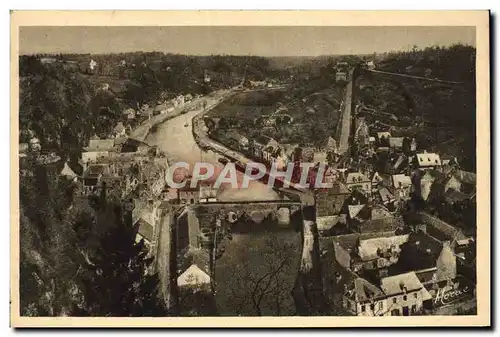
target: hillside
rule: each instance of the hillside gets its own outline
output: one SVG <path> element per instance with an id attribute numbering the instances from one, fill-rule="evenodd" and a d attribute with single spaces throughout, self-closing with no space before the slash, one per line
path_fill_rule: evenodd
<path id="1" fill-rule="evenodd" d="M 377 70 L 423 77 L 430 80 L 420 80 L 367 72 L 363 72 L 357 83 L 359 87 L 358 102 L 368 107 L 362 114 L 375 129 L 383 130 L 391 127 L 394 135 L 416 135 L 421 149 L 438 151 L 457 157 L 464 169 L 475 171 L 475 49 L 468 46 L 457 45 L 447 48 L 433 47 L 410 52 L 390 53 L 385 60 L 377 65 Z M 460 83 L 452 84 L 433 82 L 435 78 Z"/>

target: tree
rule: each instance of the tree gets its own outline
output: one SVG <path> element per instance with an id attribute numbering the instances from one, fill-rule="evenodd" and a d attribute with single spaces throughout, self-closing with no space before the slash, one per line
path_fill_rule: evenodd
<path id="1" fill-rule="evenodd" d="M 95 254 L 82 266 L 85 270 L 81 282 L 84 304 L 75 311 L 80 315 L 114 317 L 159 316 L 164 316 L 168 313 L 158 296 L 158 276 L 149 272 L 153 259 L 149 257 L 143 240 L 136 242 L 137 229 L 124 221 L 120 207 L 111 205 L 112 211 L 106 210 L 103 215 L 114 222 L 114 226 L 104 236 L 100 242 L 100 247 Z"/>
<path id="2" fill-rule="evenodd" d="M 218 306 L 222 315 L 241 315 L 256 316 L 271 315 L 275 316 L 295 314 L 295 307 L 291 293 L 294 285 L 300 258 L 299 242 L 293 245 L 294 241 L 272 232 L 265 232 L 260 235 L 255 233 L 239 240 L 249 240 L 241 250 L 230 245 L 239 245 L 240 243 L 231 243 L 224 254 L 216 265 L 223 269 L 216 270 L 215 276 L 217 281 L 216 296 Z"/>

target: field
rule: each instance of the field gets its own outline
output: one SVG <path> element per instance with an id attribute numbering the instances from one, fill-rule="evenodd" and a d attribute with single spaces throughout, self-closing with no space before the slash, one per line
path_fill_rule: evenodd
<path id="1" fill-rule="evenodd" d="M 340 114 L 339 110 L 344 90 L 340 87 L 332 86 L 324 90 L 302 97 L 292 97 L 288 90 L 261 90 L 237 94 L 215 108 L 208 116 L 224 119 L 225 124 L 219 123 L 220 131 L 223 135 L 228 128 L 234 129 L 251 139 L 263 134 L 272 138 L 283 144 L 301 144 L 305 146 L 311 146 L 320 147 L 324 146 L 329 136 L 334 136 Z M 293 119 L 288 123 L 275 123 L 267 124 L 260 117 L 273 114 L 278 109 Z"/>
<path id="2" fill-rule="evenodd" d="M 210 116 L 226 118 L 240 118 L 244 120 L 252 120 L 262 115 L 273 113 L 277 108 L 279 102 L 285 99 L 285 92 L 276 90 L 261 90 L 259 91 L 255 91 L 237 94 L 222 103 L 213 109 L 210 113 Z"/>

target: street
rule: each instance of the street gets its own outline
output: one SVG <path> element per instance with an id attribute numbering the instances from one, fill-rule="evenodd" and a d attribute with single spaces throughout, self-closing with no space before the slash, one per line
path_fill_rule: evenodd
<path id="1" fill-rule="evenodd" d="M 345 97 L 344 100 L 344 107 L 340 122 L 341 123 L 339 144 L 338 148 L 339 154 L 345 153 L 349 148 L 349 139 L 351 127 L 351 107 L 353 84 L 353 75 L 351 70 L 349 77 L 349 83 L 347 84 Z"/>

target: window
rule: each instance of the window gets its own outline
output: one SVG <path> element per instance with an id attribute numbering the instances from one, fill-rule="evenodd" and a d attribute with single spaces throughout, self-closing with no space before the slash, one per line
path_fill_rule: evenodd
<path id="1" fill-rule="evenodd" d="M 364 312 L 365 312 L 365 309 L 366 311 L 365 305 L 362 305 L 361 307 L 361 311 Z"/>
<path id="2" fill-rule="evenodd" d="M 407 301 L 407 295 L 404 295 L 403 298 L 404 301 Z"/>
<path id="3" fill-rule="evenodd" d="M 375 304 L 371 304 L 370 306 L 370 310 L 373 312 L 375 309 Z"/>
<path id="4" fill-rule="evenodd" d="M 414 298 L 417 299 L 418 297 L 418 293 L 416 293 L 418 292 L 414 293 Z"/>
<path id="5" fill-rule="evenodd" d="M 379 302 L 379 310 L 383 310 L 383 302 Z"/>
<path id="6" fill-rule="evenodd" d="M 394 316 L 399 316 L 400 314 L 400 313 L 399 309 L 395 309 L 391 311 L 391 315 Z"/>
<path id="7" fill-rule="evenodd" d="M 396 304 L 397 302 L 397 298 L 395 298 L 397 297 L 393 298 L 393 303 Z"/>
<path id="8" fill-rule="evenodd" d="M 411 309 L 411 313 L 413 314 L 416 313 L 417 309 L 416 310 L 416 305 L 412 305 Z"/>

